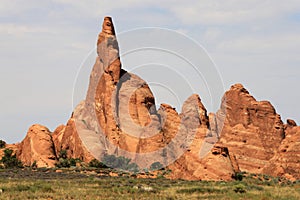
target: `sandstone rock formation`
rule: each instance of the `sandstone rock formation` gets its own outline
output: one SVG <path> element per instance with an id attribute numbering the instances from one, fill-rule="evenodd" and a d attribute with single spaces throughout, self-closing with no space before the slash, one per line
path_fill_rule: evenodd
<path id="1" fill-rule="evenodd" d="M 226 116 L 223 128 L 220 134 L 220 143 L 228 147 L 230 153 L 235 154 L 240 170 L 252 173 L 261 173 L 276 176 L 283 176 L 292 180 L 299 179 L 300 175 L 299 174 L 300 147 L 299 143 L 300 135 L 300 129 L 294 121 L 290 119 L 287 120 L 287 124 L 283 124 L 280 117 L 276 112 L 270 102 L 266 101 L 256 101 L 241 84 L 235 84 L 225 94 L 222 100 L 221 108 L 216 115 L 221 115 Z"/>
<path id="2" fill-rule="evenodd" d="M 39 125 L 35 124 L 30 127 L 25 138 L 24 139 L 19 145 L 17 153 L 17 158 L 22 161 L 22 163 L 26 166 L 30 166 L 35 162 L 38 167 L 54 167 L 56 160 L 56 156 L 54 146 L 51 135 L 50 131 L 46 127 Z"/>
<path id="3" fill-rule="evenodd" d="M 257 102 L 241 84 L 235 84 L 225 94 L 222 100 L 221 108 L 218 112 L 218 115 L 226 115 L 223 128 L 220 134 L 220 143 L 227 146 L 230 152 L 236 156 L 239 166 L 242 171 L 246 171 L 254 173 L 261 173 L 263 168 L 275 154 L 285 136 L 284 130 L 284 126 L 279 116 L 276 112 L 274 108 L 269 102 L 265 101 Z"/>
<path id="4" fill-rule="evenodd" d="M 240 84 L 235 84 L 224 95 L 219 111 L 215 113 L 208 113 L 199 96 L 195 94 L 191 95 L 183 104 L 181 114 L 167 104 L 161 104 L 158 111 L 155 106 L 155 99 L 148 84 L 139 77 L 122 69 L 119 53 L 119 47 L 111 17 L 105 17 L 97 42 L 97 56 L 90 77 L 89 85 L 86 97 L 74 110 L 66 125 L 59 125 L 52 134 L 46 127 L 39 125 L 33 125 L 29 130 L 24 140 L 19 144 L 11 146 L 17 151 L 17 156 L 25 165 L 30 166 L 35 160 L 38 167 L 53 167 L 56 162 L 61 151 L 66 150 L 68 158 L 79 158 L 85 162 L 88 162 L 95 158 L 101 160 L 106 154 L 127 157 L 139 165 L 140 169 L 148 168 L 155 162 L 159 162 L 172 171 L 167 177 L 175 179 L 179 178 L 193 180 L 230 180 L 236 172 L 243 171 L 254 173 L 262 173 L 277 176 L 282 176 L 292 179 L 299 179 L 300 142 L 300 127 L 292 120 L 287 120 L 287 125 L 283 123 L 270 102 L 266 101 L 258 101 Z"/>
<path id="5" fill-rule="evenodd" d="M 274 176 L 286 177 L 287 178 L 293 180 L 300 179 L 300 127 L 296 126 L 296 122 L 291 123 L 291 119 L 287 121 L 287 126 L 285 130 L 285 138 L 281 143 L 279 147 L 276 151 L 274 156 L 263 169 L 262 171 L 264 174 L 268 174 Z"/>
<path id="6" fill-rule="evenodd" d="M 201 145 L 206 145 L 205 137 L 210 133 L 209 120 L 205 107 L 202 104 L 198 95 L 192 95 L 185 103 L 180 115 L 172 108 L 165 103 L 156 111 L 154 97 L 147 83 L 137 76 L 127 72 L 121 68 L 121 64 L 119 56 L 119 48 L 111 18 L 105 17 L 101 33 L 99 34 L 97 44 L 97 58 L 90 77 L 90 82 L 86 99 L 75 110 L 73 116 L 77 133 L 89 153 L 96 158 L 101 159 L 106 154 L 113 154 L 117 156 L 123 156 L 130 158 L 142 168 L 148 168 L 153 162 L 159 162 L 166 166 L 175 161 L 181 156 L 189 161 L 188 163 L 181 163 L 173 166 L 174 172 L 172 176 L 176 178 L 198 179 L 205 178 L 207 175 L 199 169 L 204 166 L 204 162 L 200 155 L 200 151 L 204 152 L 204 156 L 211 162 L 211 166 L 216 166 L 212 163 L 220 161 L 223 167 L 223 174 L 215 167 L 209 170 L 210 178 L 221 179 L 230 179 L 235 170 L 229 155 L 213 154 L 210 150 L 214 142 L 208 145 L 206 150 L 201 149 Z M 189 168 L 188 172 L 183 173 L 182 170 Z M 72 126 L 68 123 L 65 129 Z M 194 174 L 190 172 L 198 170 L 198 172 Z M 73 149 L 72 145 L 68 145 Z"/>

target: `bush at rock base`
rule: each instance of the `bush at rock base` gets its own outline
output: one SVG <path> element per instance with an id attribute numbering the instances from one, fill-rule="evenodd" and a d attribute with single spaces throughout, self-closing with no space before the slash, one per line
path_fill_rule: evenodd
<path id="1" fill-rule="evenodd" d="M 3 162 L 4 167 L 7 168 L 22 168 L 23 166 L 22 162 L 16 158 L 16 154 L 13 154 L 13 150 L 8 148 L 4 150 L 4 155 L 0 161 L 2 164 Z"/>
<path id="2" fill-rule="evenodd" d="M 105 155 L 103 158 L 103 164 L 110 168 L 113 168 L 128 171 L 134 172 L 138 172 L 139 170 L 139 168 L 137 164 L 131 162 L 131 159 L 122 156 L 118 157 L 117 157 L 114 155 Z"/>

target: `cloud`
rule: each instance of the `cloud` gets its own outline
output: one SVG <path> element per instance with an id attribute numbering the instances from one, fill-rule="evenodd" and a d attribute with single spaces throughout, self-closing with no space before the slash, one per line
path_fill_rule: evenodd
<path id="1" fill-rule="evenodd" d="M 280 34 L 268 35 L 261 35 L 257 36 L 253 35 L 248 35 L 233 39 L 234 40 L 225 41 L 221 42 L 218 46 L 219 51 L 228 52 L 228 51 L 232 53 L 239 54 L 241 53 L 246 54 L 260 54 L 265 53 L 263 54 L 269 53 L 273 54 L 278 53 L 282 54 L 287 51 L 290 54 L 297 52 L 299 53 L 300 38 L 298 33 L 278 33 Z"/>
<path id="2" fill-rule="evenodd" d="M 221 0 L 212 0 L 208 1 L 190 1 L 189 3 L 183 2 L 181 3 L 171 4 L 170 9 L 183 23 L 192 25 L 195 24 L 201 24 L 210 25 L 217 24 L 221 25 L 228 24 L 244 23 L 264 19 L 269 19 L 276 20 L 276 18 L 280 17 L 284 14 L 300 10 L 300 2 L 296 0 L 278 1 L 262 0 L 246 0 L 242 1 L 236 0 L 229 0 L 225 2 Z"/>

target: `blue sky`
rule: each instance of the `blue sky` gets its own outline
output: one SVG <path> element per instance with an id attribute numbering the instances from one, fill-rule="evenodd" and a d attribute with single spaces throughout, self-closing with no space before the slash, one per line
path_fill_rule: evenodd
<path id="1" fill-rule="evenodd" d="M 300 108 L 298 104 L 300 97 L 299 88 L 300 78 L 300 2 L 296 0 L 281 1 L 277 0 L 247 0 L 243 1 L 231 0 L 226 1 L 206 0 L 175 1 L 167 0 L 158 2 L 145 0 L 102 1 L 92 0 L 88 1 L 70 0 L 32 0 L 22 1 L 0 0 L 0 36 L 1 40 L 0 57 L 0 87 L 1 91 L 0 118 L 1 122 L 0 131 L 0 138 L 11 143 L 21 141 L 24 137 L 30 125 L 37 123 L 45 125 L 53 131 L 59 124 L 65 124 L 72 111 L 72 94 L 76 75 L 82 62 L 88 54 L 95 46 L 97 35 L 101 27 L 103 16 L 112 15 L 117 33 L 140 27 L 158 27 L 170 29 L 186 34 L 204 47 L 214 61 L 221 75 L 226 91 L 234 83 L 242 83 L 257 100 L 270 100 L 284 121 L 288 118 L 292 118 L 300 123 Z M 164 102 L 169 103 L 167 98 Z"/>

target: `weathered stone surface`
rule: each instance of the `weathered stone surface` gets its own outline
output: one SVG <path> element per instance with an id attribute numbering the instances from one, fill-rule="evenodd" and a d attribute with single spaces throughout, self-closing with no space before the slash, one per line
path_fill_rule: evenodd
<path id="1" fill-rule="evenodd" d="M 187 148 L 184 154 L 172 164 L 168 168 L 172 170 L 169 178 L 182 178 L 192 180 L 230 180 L 237 169 L 234 168 L 235 162 L 229 155 L 228 149 L 218 144 L 213 145 L 207 144 L 205 138 L 210 131 L 208 122 L 209 120 L 206 110 L 201 101 L 198 95 L 193 95 L 186 100 L 182 108 L 181 119 L 181 124 L 179 132 L 184 132 L 182 135 L 186 138 L 179 138 L 183 141 Z M 180 144 L 179 140 L 177 144 Z"/>
<path id="2" fill-rule="evenodd" d="M 221 108 L 218 112 L 218 115 L 224 115 L 226 116 L 223 128 L 220 135 L 220 143 L 228 147 L 229 151 L 235 155 L 240 168 L 242 171 L 246 171 L 254 173 L 261 173 L 263 168 L 275 154 L 285 136 L 284 130 L 284 126 L 279 116 L 272 105 L 266 101 L 256 101 L 254 97 L 250 95 L 248 91 L 240 84 L 235 84 L 225 94 L 222 100 Z"/>
<path id="3" fill-rule="evenodd" d="M 50 131 L 46 127 L 41 125 L 35 124 L 30 127 L 24 140 L 20 143 L 17 154 L 17 158 L 22 161 L 22 163 L 26 166 L 30 166 L 35 162 L 38 167 L 54 167 L 54 165 L 56 161 L 56 156 L 52 139 Z"/>
<path id="4" fill-rule="evenodd" d="M 292 180 L 300 179 L 300 127 L 298 126 L 291 126 L 293 127 L 289 127 L 285 130 L 286 136 L 285 134 L 285 138 L 281 143 L 274 156 L 265 167 L 264 166 L 262 173 L 267 174 L 274 176 L 282 176 Z"/>
<path id="5" fill-rule="evenodd" d="M 78 129 L 80 129 L 80 127 L 76 126 L 75 123 L 75 119 L 71 117 L 65 127 L 59 126 L 56 130 L 53 135 L 53 138 L 57 155 L 59 155 L 60 150 L 66 150 L 68 159 L 69 158 L 78 158 L 82 160 L 83 161 L 88 162 L 95 158 L 91 155 L 91 154 L 86 148 L 86 147 L 82 142 L 78 134 Z"/>

